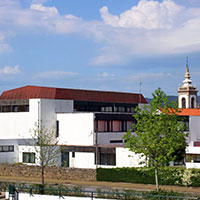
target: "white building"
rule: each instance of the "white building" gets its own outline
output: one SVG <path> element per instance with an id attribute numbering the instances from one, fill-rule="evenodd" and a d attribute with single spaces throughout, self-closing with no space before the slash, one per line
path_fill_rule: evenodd
<path id="1" fill-rule="evenodd" d="M 183 82 L 183 85 L 178 88 L 178 104 L 180 109 L 181 107 L 181 112 L 177 114 L 181 116 L 185 116 L 188 127 L 189 134 L 187 143 L 188 145 L 186 148 L 186 168 L 200 168 L 200 109 L 198 108 L 197 95 L 197 91 L 198 93 L 197 87 L 193 86 L 192 84 L 192 80 L 190 79 L 190 75 L 188 65 L 186 68 L 185 78 Z"/>
<path id="2" fill-rule="evenodd" d="M 135 106 L 141 106 L 147 103 L 144 97 L 140 94 L 113 92 L 93 91 L 55 88 L 31 86 L 28 86 L 3 92 L 0 98 L 0 162 L 39 164 L 33 147 L 26 145 L 26 141 L 30 141 L 32 137 L 32 132 L 35 127 L 35 123 L 41 121 L 49 130 L 55 128 L 55 139 L 62 148 L 61 159 L 60 165 L 63 166 L 81 168 L 96 168 L 97 166 L 108 167 L 129 167 L 138 166 L 141 160 L 139 156 L 131 152 L 124 148 L 124 143 L 123 136 L 131 127 L 131 125 L 134 121 L 133 116 Z"/>

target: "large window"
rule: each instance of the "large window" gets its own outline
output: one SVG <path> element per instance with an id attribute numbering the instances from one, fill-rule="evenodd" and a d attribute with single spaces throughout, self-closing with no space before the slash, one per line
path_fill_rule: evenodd
<path id="1" fill-rule="evenodd" d="M 131 129 L 133 121 L 132 123 L 132 121 L 128 121 L 112 120 L 96 120 L 95 123 L 95 131 L 100 132 L 126 132 Z"/>
<path id="2" fill-rule="evenodd" d="M 2 145 L 4 146 L 0 146 L 0 152 L 14 152 L 14 145 Z"/>
<path id="3" fill-rule="evenodd" d="M 23 152 L 23 162 L 26 163 L 35 163 L 35 153 Z"/>

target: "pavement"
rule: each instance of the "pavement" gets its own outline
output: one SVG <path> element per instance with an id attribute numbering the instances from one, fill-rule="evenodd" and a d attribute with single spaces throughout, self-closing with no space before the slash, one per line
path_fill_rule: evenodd
<path id="1" fill-rule="evenodd" d="M 81 181 L 73 180 L 61 180 L 49 179 L 45 179 L 45 183 L 52 184 L 61 184 L 65 185 L 69 187 L 79 186 L 92 191 L 97 189 L 108 190 L 124 190 L 145 191 L 151 191 L 156 189 L 155 185 L 147 184 L 135 184 L 131 183 L 115 182 L 95 181 L 87 181 L 79 180 Z M 200 187 L 189 187 L 169 186 L 163 185 L 159 187 L 161 188 L 160 189 L 168 191 L 172 191 L 171 190 L 181 193 L 200 194 Z M 38 178 L 22 177 L 4 176 L 0 176 L 0 182 L 8 182 L 29 183 L 41 183 L 41 180 Z"/>

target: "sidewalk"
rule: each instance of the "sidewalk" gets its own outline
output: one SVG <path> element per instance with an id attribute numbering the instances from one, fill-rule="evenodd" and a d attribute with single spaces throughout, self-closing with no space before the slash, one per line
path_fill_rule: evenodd
<path id="1" fill-rule="evenodd" d="M 70 181 L 64 180 L 58 180 L 50 179 L 46 179 L 45 182 L 51 184 L 63 184 L 67 186 L 77 186 L 86 187 L 89 191 L 90 187 L 92 189 L 115 189 L 122 190 L 124 189 L 129 190 L 144 191 L 148 191 L 155 190 L 155 185 L 145 184 L 138 184 L 128 183 L 116 182 L 90 181 L 92 182 L 86 181 L 76 181 L 68 180 Z M 188 187 L 170 186 L 160 186 L 160 189 L 171 191 L 171 190 L 176 191 L 180 193 L 191 193 L 200 194 L 200 187 Z M 11 182 L 36 183 L 40 183 L 40 179 L 38 178 L 15 177 L 4 176 L 0 176 L 0 181 L 3 182 Z"/>

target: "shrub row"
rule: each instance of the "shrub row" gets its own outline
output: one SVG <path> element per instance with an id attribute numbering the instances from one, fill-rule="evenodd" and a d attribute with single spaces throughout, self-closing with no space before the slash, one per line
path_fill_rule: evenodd
<path id="1" fill-rule="evenodd" d="M 132 183 L 151 184 L 155 184 L 155 175 L 154 168 L 147 168 L 143 167 L 145 168 L 110 168 L 112 169 L 98 168 L 97 171 L 97 180 L 100 181 L 124 182 Z M 162 185 L 169 185 L 184 186 L 188 186 L 199 187 L 200 185 L 200 170 L 196 169 L 186 169 L 182 167 L 163 167 L 159 169 L 159 184 Z"/>

